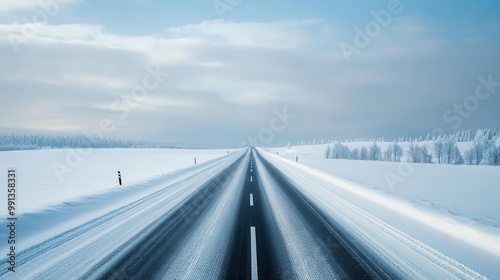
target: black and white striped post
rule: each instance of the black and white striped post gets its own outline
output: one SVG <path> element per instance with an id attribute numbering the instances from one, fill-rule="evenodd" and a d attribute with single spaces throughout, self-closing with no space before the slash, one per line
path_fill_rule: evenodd
<path id="1" fill-rule="evenodd" d="M 118 173 L 118 178 L 119 184 L 121 187 L 122 183 L 121 173 L 119 170 Z"/>
<path id="2" fill-rule="evenodd" d="M 197 159 L 195 157 L 194 159 L 194 163 L 196 166 L 197 162 Z"/>

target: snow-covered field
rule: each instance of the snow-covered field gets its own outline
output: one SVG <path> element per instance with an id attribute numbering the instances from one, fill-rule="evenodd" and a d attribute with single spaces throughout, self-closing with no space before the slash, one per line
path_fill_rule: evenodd
<path id="1" fill-rule="evenodd" d="M 287 173 L 294 182 L 309 182 L 300 186 L 303 192 L 318 198 L 318 204 L 327 209 L 333 204 L 343 201 L 383 222 L 437 250 L 447 256 L 493 279 L 500 278 L 500 269 L 496 268 L 500 260 L 500 207 L 497 200 L 500 195 L 500 168 L 491 166 L 462 166 L 429 164 L 409 165 L 405 163 L 324 159 L 325 145 L 269 149 L 268 159 Z M 105 149 L 95 150 L 75 161 L 73 150 L 49 150 L 0 152 L 0 170 L 16 169 L 18 177 L 19 227 L 19 240 L 23 240 L 18 249 L 22 250 L 125 205 L 189 178 L 197 180 L 199 184 L 217 170 L 235 158 L 234 150 L 179 150 L 157 149 Z M 66 164 L 72 171 L 57 175 L 53 167 L 55 163 Z M 386 174 L 398 175 L 402 180 L 390 184 Z M 117 170 L 122 172 L 124 186 L 118 187 Z M 0 192 L 0 200 L 7 201 L 6 192 Z M 0 218 L 6 219 L 6 209 L 1 209 Z M 6 176 L 0 179 L 0 184 L 7 185 Z M 1 251 L 6 251 L 6 242 L 0 246 Z M 2 228 L 0 234 L 5 235 L 7 228 Z M 316 196 L 318 190 L 325 194 Z M 205 176 L 196 176 L 205 171 Z M 198 164 L 194 165 L 195 156 Z"/>
<path id="2" fill-rule="evenodd" d="M 16 247 L 18 252 L 31 246 L 78 226 L 166 187 L 191 177 L 226 160 L 234 155 L 234 150 L 188 150 L 166 149 L 97 149 L 80 163 L 82 164 L 62 181 L 58 180 L 50 167 L 53 162 L 64 158 L 72 150 L 48 150 L 0 152 L 0 168 L 5 170 L 12 167 L 16 168 L 18 177 L 16 204 L 20 205 L 16 213 L 18 220 L 17 238 L 22 241 Z M 118 186 L 117 169 L 122 171 L 124 186 Z M 0 219 L 7 220 L 7 207 L 0 210 Z M 1 227 L 0 236 L 7 236 L 7 227 Z M 7 201 L 7 192 L 2 192 L 0 196 L 3 201 Z M 1 242 L 0 250 L 6 251 L 7 242 Z M 7 185 L 6 176 L 0 180 L 0 184 Z M 194 157 L 198 159 L 194 165 Z"/>
<path id="3" fill-rule="evenodd" d="M 16 249 L 18 253 L 18 265 L 26 264 L 31 265 L 30 269 L 19 268 L 18 272 L 9 275 L 2 269 L 1 279 L 55 279 L 61 275 L 66 279 L 79 279 L 92 267 L 101 263 L 108 254 L 119 251 L 119 247 L 130 240 L 128 246 L 132 246 L 139 233 L 143 234 L 151 227 L 150 225 L 177 207 L 218 173 L 241 156 L 241 153 L 231 153 L 222 155 L 218 152 L 206 150 L 205 155 L 210 154 L 211 160 L 166 174 L 143 180 L 118 188 L 109 188 L 87 195 L 81 195 L 71 201 L 48 206 L 42 210 L 18 215 Z M 8 252 L 6 241 L 0 245 L 1 252 Z M 0 230 L 1 236 L 6 236 L 6 226 Z M 81 266 L 81 259 L 87 259 L 86 266 Z M 193 156 L 193 151 L 184 151 L 185 155 Z M 103 226 L 104 221 L 112 223 Z M 42 246 L 33 249 L 33 245 Z M 31 251 L 22 251 L 31 247 Z"/>
<path id="4" fill-rule="evenodd" d="M 0 170 L 6 171 L 10 168 L 16 169 L 18 178 L 18 214 L 44 209 L 51 205 L 66 201 L 73 200 L 81 196 L 116 187 L 118 186 L 118 171 L 121 171 L 122 181 L 124 186 L 130 183 L 167 173 L 194 165 L 195 156 L 198 164 L 223 156 L 232 150 L 175 149 L 93 149 L 85 154 L 72 149 L 17 151 L 0 152 Z M 0 201 L 6 201 L 7 192 L 0 192 Z M 6 176 L 1 176 L 0 185 L 6 186 Z M 5 215 L 6 209 L 2 209 L 1 215 Z"/>
<path id="5" fill-rule="evenodd" d="M 371 201 L 365 197 L 362 191 L 354 191 L 354 195 L 349 195 L 346 190 L 350 191 L 353 186 L 327 176 L 323 176 L 313 169 L 309 169 L 271 154 L 266 154 L 265 157 L 284 173 L 300 194 L 301 197 L 305 197 L 323 213 L 326 213 L 324 219 L 328 220 L 349 232 L 351 240 L 355 242 L 357 248 L 362 248 L 362 253 L 368 255 L 369 260 L 378 261 L 384 264 L 384 272 L 388 273 L 392 279 L 482 279 L 482 275 L 478 274 L 472 269 L 446 256 L 409 235 L 406 234 L 396 227 L 392 227 L 383 220 L 377 217 L 381 212 L 377 207 L 376 202 L 382 201 Z M 283 232 L 294 232 L 299 222 L 291 222 L 291 227 Z M 318 279 L 346 278 L 341 276 L 323 276 Z M 364 210 L 359 206 L 366 206 L 372 202 L 372 208 Z M 300 259 L 304 249 L 296 250 Z M 282 196 L 274 202 L 278 204 L 283 200 Z M 267 182 L 263 188 L 267 188 L 273 182 Z M 310 264 L 303 268 L 309 272 Z M 299 279 L 311 279 L 316 277 L 302 277 Z M 288 242 L 294 244 L 299 242 Z"/>
<path id="6" fill-rule="evenodd" d="M 277 152 L 284 157 L 294 161 L 299 155 L 299 162 L 334 175 L 359 184 L 359 185 L 396 196 L 414 204 L 454 216 L 467 218 L 472 222 L 490 226 L 500 227 L 500 207 L 496 198 L 500 196 L 500 168 L 493 166 L 479 166 L 436 164 L 414 164 L 377 161 L 344 160 L 324 159 L 324 153 L 326 146 L 321 145 L 314 146 L 302 146 L 294 147 L 289 150 L 285 148 L 268 150 L 273 153 Z M 358 142 L 354 145 L 362 146 Z"/>
<path id="7" fill-rule="evenodd" d="M 371 161 L 324 159 L 325 145 L 314 146 L 298 146 L 289 148 L 275 148 L 266 150 L 291 164 L 296 165 L 331 183 L 332 187 L 336 194 L 380 219 L 450 256 L 491 276 L 500 277 L 500 271 L 494 263 L 500 263 L 500 205 L 498 201 L 500 194 L 500 168 L 492 166 L 478 166 L 426 164 L 410 165 L 406 163 L 379 162 Z M 395 183 L 387 179 L 389 174 L 397 176 L 401 179 Z M 355 147 L 361 147 L 363 143 L 350 143 Z M 297 155 L 299 163 L 295 163 Z M 383 144 L 378 144 L 383 148 Z"/>

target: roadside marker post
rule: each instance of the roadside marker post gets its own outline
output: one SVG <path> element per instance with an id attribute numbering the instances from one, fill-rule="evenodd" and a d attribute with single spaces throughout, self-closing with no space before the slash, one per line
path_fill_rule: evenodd
<path id="1" fill-rule="evenodd" d="M 121 187 L 122 183 L 121 172 L 119 171 L 118 172 L 118 176 L 119 184 Z"/>

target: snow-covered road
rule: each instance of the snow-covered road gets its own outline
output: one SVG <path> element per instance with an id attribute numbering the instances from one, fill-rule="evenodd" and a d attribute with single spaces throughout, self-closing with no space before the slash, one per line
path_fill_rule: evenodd
<path id="1" fill-rule="evenodd" d="M 16 273 L 8 272 L 6 258 L 0 265 L 0 279 L 330 279 L 345 278 L 368 279 L 374 278 L 419 279 L 484 279 L 482 275 L 394 228 L 338 196 L 327 185 L 319 183 L 312 176 L 288 165 L 260 150 L 250 149 L 240 151 L 198 169 L 196 173 L 187 175 L 174 182 L 159 186 L 128 203 L 102 213 L 88 221 L 42 241 L 18 253 Z"/>

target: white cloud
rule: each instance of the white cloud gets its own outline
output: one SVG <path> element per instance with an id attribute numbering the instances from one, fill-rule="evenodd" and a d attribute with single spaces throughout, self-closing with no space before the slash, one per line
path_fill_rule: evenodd
<path id="1" fill-rule="evenodd" d="M 117 126 L 150 135 L 158 133 L 149 131 L 149 122 L 153 121 L 170 135 L 182 133 L 180 119 L 186 128 L 211 124 L 228 131 L 247 131 L 242 125 L 268 125 L 268 114 L 276 107 L 288 106 L 298 119 L 291 130 L 331 132 L 338 128 L 377 131 L 382 135 L 385 131 L 376 127 L 402 126 L 420 127 L 441 121 L 442 108 L 447 108 L 462 96 L 471 92 L 465 87 L 455 87 L 452 82 L 458 79 L 472 81 L 472 90 L 477 78 L 469 73 L 498 73 L 498 53 L 484 53 L 484 41 L 465 39 L 444 40 L 432 33 L 432 29 L 413 18 L 396 19 L 349 65 L 338 47 L 342 33 L 352 37 L 352 31 L 321 20 L 259 23 L 251 22 L 207 21 L 201 23 L 166 29 L 164 33 L 147 36 L 131 36 L 112 34 L 101 26 L 75 24 L 53 25 L 38 25 L 39 30 L 20 47 L 20 53 L 9 52 L 9 34 L 23 35 L 23 24 L 0 24 L 0 60 L 4 64 L 0 71 L 0 87 L 6 99 L 0 109 L 3 113 L 0 129 L 11 123 L 19 123 L 19 127 L 56 129 L 82 127 L 92 128 L 101 117 L 114 117 L 110 105 L 119 96 L 129 94 L 133 86 L 141 83 L 147 65 L 156 65 L 171 74 L 159 88 L 150 93 L 144 102 L 130 113 L 131 117 L 125 121 L 116 121 Z M 50 113 L 35 110 L 41 101 L 50 103 Z M 460 56 L 459 50 L 464 44 L 469 52 L 466 58 Z M 21 108 L 31 108 L 30 114 L 21 114 Z M 428 100 L 435 100 L 431 107 Z M 250 121 L 247 114 L 254 114 Z"/>
<path id="2" fill-rule="evenodd" d="M 160 60 L 166 62 L 185 62 L 193 57 L 185 49 L 190 48 L 196 48 L 204 46 L 210 46 L 233 45 L 248 48 L 257 47 L 279 49 L 302 49 L 313 43 L 310 36 L 315 33 L 306 30 L 311 27 L 320 31 L 324 28 L 322 20 L 314 20 L 293 22 L 261 23 L 247 22 L 239 23 L 216 20 L 174 28 L 168 28 L 162 36 L 126 36 L 107 33 L 99 26 L 92 25 L 72 24 L 52 25 L 39 23 L 35 24 L 0 24 L 0 34 L 6 39 L 15 41 L 21 45 L 39 41 L 49 41 L 53 43 L 60 43 L 83 44 L 148 53 L 155 60 Z M 220 62 L 207 62 L 215 66 L 220 66 Z M 206 61 L 195 63 L 204 63 L 208 66 Z"/>
<path id="3" fill-rule="evenodd" d="M 62 5 L 73 4 L 81 1 L 79 0 L 2 0 L 0 3 L 0 12 L 10 12 L 18 10 L 37 9 L 42 10 L 46 7 L 58 7 Z"/>
<path id="4" fill-rule="evenodd" d="M 175 28 L 167 28 L 166 31 L 167 36 L 205 38 L 215 42 L 238 45 L 243 45 L 249 47 L 295 48 L 307 46 L 310 42 L 308 36 L 312 35 L 305 29 L 312 26 L 318 29 L 323 28 L 323 20 L 311 20 L 267 23 L 249 22 L 237 22 L 218 20 L 214 21 L 205 21 L 199 24 L 192 24 Z"/>
<path id="5" fill-rule="evenodd" d="M 70 86 L 84 88 L 88 88 L 92 89 L 97 88 L 107 89 L 124 90 L 130 89 L 134 85 L 126 80 L 113 77 L 106 77 L 99 75 L 93 75 L 74 73 L 62 73 L 62 75 L 57 77 L 51 78 L 43 78 L 36 80 L 42 83 L 57 86 Z"/>

